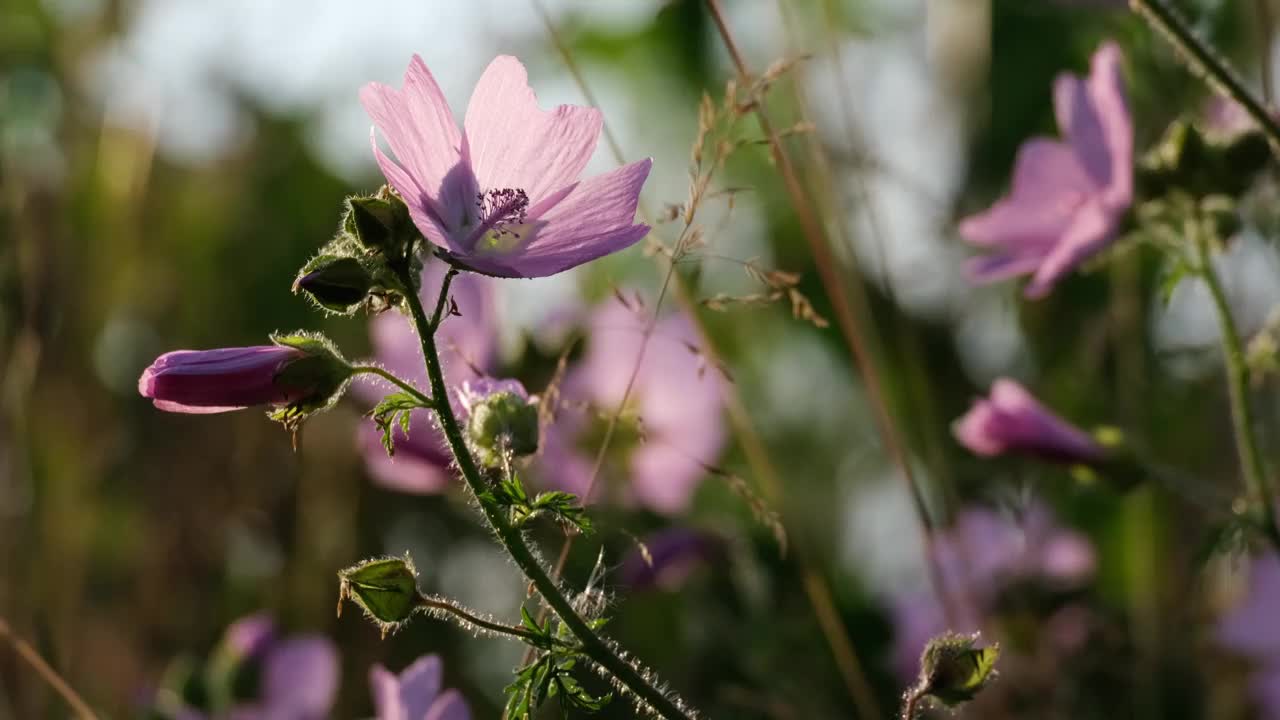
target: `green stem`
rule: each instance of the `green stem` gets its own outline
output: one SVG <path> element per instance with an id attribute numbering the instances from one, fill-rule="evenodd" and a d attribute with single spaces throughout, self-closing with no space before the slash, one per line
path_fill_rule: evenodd
<path id="1" fill-rule="evenodd" d="M 472 626 L 493 632 L 514 637 L 523 641 L 541 641 L 542 637 L 521 627 L 510 626 L 485 619 L 471 613 L 460 606 L 445 598 L 422 595 L 419 598 L 419 605 L 424 608 L 440 610 L 453 615 L 459 619 L 464 626 Z"/>
<path id="2" fill-rule="evenodd" d="M 1274 153 L 1280 156 L 1280 124 L 1264 104 L 1248 88 L 1222 57 L 1208 44 L 1196 35 L 1183 18 L 1163 0 L 1130 0 L 1131 8 L 1163 35 L 1181 54 L 1184 60 L 1194 72 L 1201 75 L 1215 90 L 1239 103 L 1262 130 L 1270 142 Z"/>
<path id="3" fill-rule="evenodd" d="M 1274 490 L 1269 480 L 1254 432 L 1254 413 L 1248 393 L 1249 373 L 1242 341 L 1230 309 L 1221 281 L 1212 265 L 1208 239 L 1202 229 L 1191 227 L 1199 258 L 1198 269 L 1210 292 L 1219 320 L 1226 370 L 1234 433 L 1241 470 L 1244 476 L 1251 504 L 1259 509 L 1264 531 L 1275 546 L 1280 549 L 1280 528 L 1277 524 L 1274 502 Z"/>
<path id="4" fill-rule="evenodd" d="M 583 653 L 606 671 L 655 713 L 666 720 L 693 720 L 693 715 L 649 681 L 641 671 L 625 660 L 577 613 L 570 601 L 536 558 L 520 531 L 510 524 L 501 509 L 480 499 L 485 490 L 483 477 L 463 438 L 461 430 L 449 402 L 440 402 L 434 408 L 463 478 L 477 501 L 492 530 L 513 561 L 580 644 Z M 411 293 L 405 297 L 414 326 L 418 333 L 433 395 L 437 397 L 448 397 L 441 366 L 430 325 L 419 296 Z M 410 279 L 407 268 L 396 269 L 408 287 Z"/>
<path id="5" fill-rule="evenodd" d="M 352 367 L 353 375 L 366 374 L 371 374 L 379 376 L 389 381 L 417 399 L 426 407 L 434 407 L 434 403 L 430 397 L 426 395 L 410 384 L 382 368 L 370 365 L 361 365 Z"/>

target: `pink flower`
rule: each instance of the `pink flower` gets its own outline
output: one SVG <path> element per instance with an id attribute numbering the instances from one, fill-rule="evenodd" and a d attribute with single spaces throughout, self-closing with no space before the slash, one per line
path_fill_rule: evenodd
<path id="1" fill-rule="evenodd" d="M 1255 661 L 1255 669 L 1250 680 L 1250 688 L 1255 700 L 1263 711 L 1260 717 L 1272 719 L 1280 717 L 1280 625 L 1275 610 L 1280 600 L 1280 559 L 1273 552 L 1251 558 L 1249 564 L 1248 591 L 1242 602 L 1223 617 L 1216 628 L 1219 644 Z"/>
<path id="2" fill-rule="evenodd" d="M 439 493 L 448 488 L 453 476 L 449 468 L 452 457 L 430 410 L 415 410 L 412 417 L 408 436 L 395 432 L 395 456 L 388 457 L 376 428 L 370 422 L 360 426 L 361 441 L 369 471 L 374 481 L 393 490 L 422 494 Z M 446 383 L 452 388 L 477 380 L 494 368 L 497 346 L 492 279 L 464 273 L 454 278 L 450 291 L 461 315 L 446 317 L 436 335 Z M 402 315 L 384 312 L 371 322 L 371 338 L 376 360 L 391 372 L 423 389 L 429 388 L 418 337 Z M 435 303 L 447 266 L 430 262 L 422 276 L 421 296 L 424 303 Z M 370 381 L 364 375 L 356 381 L 355 392 L 372 405 L 394 389 L 381 381 Z"/>
<path id="3" fill-rule="evenodd" d="M 972 280 L 983 283 L 1014 276 L 1032 275 L 1024 294 L 1031 299 L 1045 296 L 1061 278 L 1111 242 L 1133 197 L 1133 128 L 1126 102 L 1119 47 L 1108 42 L 1094 54 L 1088 80 L 1068 74 L 1059 75 L 1054 85 L 1054 104 L 1058 125 L 1067 138 L 1065 142 L 1039 137 L 1024 143 L 1017 156 L 1010 194 L 986 211 L 963 220 L 958 230 L 967 241 L 992 252 L 969 261 L 967 271 Z"/>
<path id="4" fill-rule="evenodd" d="M 1087 434 L 1066 422 L 1041 405 L 1027 390 L 1013 380 L 1002 378 L 993 383 L 989 398 L 978 398 L 970 410 L 953 425 L 953 433 L 960 443 L 978 455 L 995 456 L 1010 453 L 1022 453 L 1061 463 L 1090 463 L 1103 459 L 1104 449 Z"/>
<path id="5" fill-rule="evenodd" d="M 242 409 L 255 405 L 284 405 L 304 399 L 313 394 L 316 388 L 281 382 L 277 376 L 287 365 L 308 356 L 303 351 L 290 347 L 272 345 L 199 351 L 187 350 L 173 351 L 160 356 L 141 375 L 138 385 L 140 395 L 152 399 L 155 406 L 163 411 L 189 413 L 216 413 Z"/>
<path id="6" fill-rule="evenodd" d="M 721 403 L 721 378 L 699 353 L 701 342 L 691 321 L 684 314 L 672 313 L 659 320 L 647 346 L 607 462 L 590 500 L 605 498 L 641 505 L 671 515 L 687 509 L 697 485 L 707 474 L 706 466 L 716 462 L 725 440 Z M 567 373 L 561 389 L 565 400 L 554 423 L 544 435 L 539 465 L 546 483 L 583 496 L 587 491 L 605 417 L 612 415 L 621 401 L 640 352 L 644 330 L 649 320 L 612 301 L 595 312 L 589 322 L 590 340 L 583 359 Z"/>
<path id="7" fill-rule="evenodd" d="M 369 673 L 377 720 L 470 720 L 471 715 L 466 701 L 457 690 L 442 691 L 442 664 L 438 656 L 428 655 L 418 659 L 397 676 L 380 665 L 375 665 Z"/>
<path id="8" fill-rule="evenodd" d="M 893 660 L 896 671 L 906 680 L 916 675 L 921 651 L 931 638 L 946 629 L 961 632 L 981 630 L 980 617 L 998 608 L 1001 594 L 1023 583 L 1032 582 L 1051 591 L 1073 591 L 1087 584 L 1095 574 L 1097 563 L 1095 550 L 1086 536 L 1056 523 L 1047 507 L 1037 502 L 1015 516 L 980 507 L 967 508 L 958 515 L 954 524 L 937 535 L 933 551 L 946 590 L 952 597 L 970 599 L 977 607 L 960 607 L 963 617 L 956 618 L 956 625 L 948 628 L 936 596 L 932 592 L 906 595 L 895 599 L 893 610 L 895 633 Z"/>
<path id="9" fill-rule="evenodd" d="M 419 231 L 457 263 L 480 273 L 506 277 L 540 277 L 554 274 L 630 246 L 648 234 L 648 226 L 633 224 L 639 194 L 651 166 L 649 158 L 582 181 L 578 178 L 593 153 L 603 122 L 597 109 L 563 105 L 549 112 L 539 109 L 522 64 L 513 57 L 499 56 L 485 70 L 474 91 L 460 132 L 442 92 L 421 59 L 415 54 L 407 70 L 402 91 L 374 82 L 361 89 L 361 101 L 395 154 L 395 161 L 384 155 L 373 137 L 374 154 L 387 180 L 403 198 Z"/>
<path id="10" fill-rule="evenodd" d="M 233 706 L 209 714 L 186 706 L 177 715 L 185 720 L 204 720 L 212 716 L 232 720 L 319 720 L 329 716 L 337 695 L 340 677 L 340 660 L 336 646 L 322 635 L 312 634 L 279 638 L 273 621 L 264 613 L 241 618 L 226 629 L 220 650 L 234 665 L 246 664 L 256 672 L 256 695 L 253 699 L 237 698 Z"/>

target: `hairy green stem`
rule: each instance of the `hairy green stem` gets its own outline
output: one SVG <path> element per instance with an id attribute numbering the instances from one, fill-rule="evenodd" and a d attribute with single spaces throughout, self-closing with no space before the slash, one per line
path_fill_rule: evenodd
<path id="1" fill-rule="evenodd" d="M 1249 372 L 1242 341 L 1217 271 L 1213 268 L 1209 241 L 1203 229 L 1192 227 L 1198 257 L 1198 269 L 1208 288 L 1219 319 L 1234 433 L 1237 450 L 1251 505 L 1258 511 L 1266 535 L 1276 547 L 1280 549 L 1280 528 L 1277 524 L 1274 491 L 1267 474 L 1254 431 L 1254 413 L 1248 392 Z"/>
<path id="2" fill-rule="evenodd" d="M 1131 8 L 1165 37 L 1176 48 L 1193 71 L 1202 76 L 1215 90 L 1239 103 L 1262 130 L 1267 137 L 1275 154 L 1280 155 L 1280 124 L 1263 102 L 1256 97 L 1213 47 L 1197 36 L 1184 19 L 1164 0 L 1130 0 Z"/>
<path id="3" fill-rule="evenodd" d="M 372 374 L 384 378 L 420 401 L 424 407 L 434 407 L 434 403 L 430 397 L 420 391 L 411 384 L 399 378 L 381 367 L 370 365 L 359 365 L 352 368 L 354 374 Z"/>
<path id="4" fill-rule="evenodd" d="M 513 637 L 523 641 L 540 640 L 541 637 L 523 628 L 503 624 L 485 619 L 471 613 L 447 598 L 434 596 L 420 595 L 418 600 L 420 607 L 444 611 L 457 617 L 463 625 L 470 626 Z"/>
<path id="5" fill-rule="evenodd" d="M 484 479 L 464 440 L 460 426 L 448 401 L 434 406 L 442 430 L 453 453 L 460 473 L 479 505 L 494 534 L 513 561 L 580 644 L 583 653 L 610 674 L 630 692 L 659 716 L 668 720 L 693 720 L 693 715 L 681 707 L 613 649 L 577 612 L 570 601 L 534 555 L 521 532 L 511 525 L 500 508 L 481 499 L 485 489 Z M 436 397 L 448 397 L 431 325 L 419 297 L 411 293 L 405 297 L 415 329 L 419 336 L 432 393 Z M 407 286 L 411 286 L 408 268 L 396 270 Z M 446 278 L 441 295 L 446 295 L 452 271 Z M 443 299 L 436 306 L 443 307 Z"/>

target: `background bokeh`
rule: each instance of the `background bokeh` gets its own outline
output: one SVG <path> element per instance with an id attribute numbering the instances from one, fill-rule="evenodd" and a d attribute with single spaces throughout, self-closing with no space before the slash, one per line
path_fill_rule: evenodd
<path id="1" fill-rule="evenodd" d="M 296 269 L 334 232 L 344 196 L 380 185 L 357 89 L 370 79 L 397 85 L 411 53 L 421 54 L 459 114 L 478 74 L 496 53 L 520 56 L 543 105 L 585 102 L 556 41 L 580 69 L 628 159 L 656 159 L 643 201 L 651 217 L 685 197 L 700 94 L 719 95 L 734 69 L 702 2 L 547 0 L 461 2 L 2 0 L 0 13 L 0 616 L 37 648 L 106 717 L 139 715 L 175 657 L 206 654 L 233 619 L 266 609 L 288 630 L 327 633 L 341 649 L 344 682 L 334 717 L 368 717 L 367 669 L 376 661 L 397 669 L 428 650 L 445 657 L 448 684 L 465 692 L 477 718 L 496 717 L 521 648 L 423 619 L 385 641 L 353 611 L 335 620 L 336 570 L 372 554 L 412 552 L 424 588 L 512 618 L 525 589 L 459 494 L 407 496 L 371 484 L 355 430 L 366 406 L 352 399 L 305 425 L 298 449 L 257 411 L 205 417 L 162 415 L 135 391 L 139 371 L 166 349 L 260 344 L 273 329 L 321 328 L 355 358 L 369 353 L 367 318 L 323 318 L 289 290 Z M 868 293 L 874 356 L 932 518 L 942 527 L 972 504 L 1012 513 L 1041 503 L 1096 546 L 1097 573 L 1072 599 L 1090 612 L 1090 641 L 1058 667 L 1050 657 L 1026 688 L 1005 690 L 1004 717 L 1245 717 L 1246 665 L 1213 643 L 1213 620 L 1241 589 L 1233 564 L 1210 553 L 1221 518 L 1204 505 L 1239 491 L 1213 316 L 1201 288 L 1188 283 L 1164 306 L 1156 291 L 1160 259 L 1138 252 L 1066 282 L 1046 301 L 1023 303 L 1015 283 L 969 287 L 954 222 L 1003 193 L 1018 144 L 1034 134 L 1056 134 L 1049 89 L 1059 71 L 1085 72 L 1093 48 L 1108 37 L 1123 45 L 1139 149 L 1151 145 L 1172 118 L 1204 109 L 1208 91 L 1126 10 L 1050 0 L 725 0 L 728 22 L 752 69 L 803 54 L 767 96 L 779 126 L 811 121 L 817 130 L 787 140 L 851 293 Z M 894 669 L 895 603 L 928 589 L 918 518 L 875 429 L 865 390 L 837 330 L 804 323 L 778 304 L 698 310 L 781 479 L 780 512 L 796 552 L 783 553 L 728 481 L 708 476 L 687 516 L 602 507 L 599 536 L 577 544 L 567 577 L 581 587 L 603 549 L 611 568 L 648 532 L 675 524 L 714 530 L 727 539 L 727 560 L 701 567 L 677 590 L 615 594 L 610 632 L 713 717 L 836 718 L 853 709 L 803 587 L 808 568 L 823 576 L 882 707 L 893 708 L 906 680 Z M 996 376 L 1019 377 L 1050 406 L 1082 426 L 1120 425 L 1167 469 L 1168 480 L 1119 488 L 1027 462 L 978 460 L 953 441 L 949 425 Z M 680 270 L 697 297 L 759 291 L 737 260 L 803 274 L 800 289 L 822 315 L 832 317 L 794 211 L 763 145 L 737 151 L 716 184 L 746 191 L 708 204 L 702 222 L 709 246 Z M 544 384 L 564 344 L 539 341 L 561 307 L 606 301 L 617 287 L 657 296 L 662 264 L 637 249 L 553 278 L 500 284 L 502 367 Z M 1252 333 L 1280 300 L 1280 259 L 1271 238 L 1246 228 L 1227 253 L 1226 278 L 1241 326 Z M 1255 83 L 1271 58 L 1255 2 L 1203 0 L 1179 3 Z M 12 653 L 0 648 L 0 719 L 67 717 L 63 704 Z M 735 435 L 718 465 L 755 488 L 759 484 Z M 1015 643 L 1040 631 L 1033 600 L 1006 630 Z M 1280 432 L 1280 403 L 1260 387 L 1264 439 Z M 618 164 L 602 142 L 587 173 Z M 558 534 L 538 536 L 553 557 Z"/>

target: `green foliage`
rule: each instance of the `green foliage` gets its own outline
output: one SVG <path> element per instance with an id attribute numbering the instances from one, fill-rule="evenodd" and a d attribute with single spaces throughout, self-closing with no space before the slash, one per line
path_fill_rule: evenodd
<path id="1" fill-rule="evenodd" d="M 428 407 L 415 396 L 406 392 L 397 392 L 383 398 L 369 413 L 380 432 L 382 445 L 390 457 L 395 455 L 394 432 L 397 427 L 405 437 L 409 433 L 412 410 Z"/>
<path id="2" fill-rule="evenodd" d="M 505 689 L 508 699 L 506 706 L 507 717 L 513 720 L 526 720 L 550 698 L 558 698 L 563 718 L 569 718 L 571 710 L 598 712 L 612 700 L 612 693 L 596 696 L 587 692 L 570 673 L 585 656 L 573 649 L 565 647 L 561 638 L 567 634 L 563 628 L 554 631 L 550 620 L 539 623 L 524 606 L 521 606 L 522 625 L 532 636 L 526 641 L 543 652 L 533 662 L 515 671 L 515 681 Z"/>
<path id="3" fill-rule="evenodd" d="M 513 472 L 510 476 L 499 479 L 481 497 L 482 501 L 493 503 L 508 510 L 512 524 L 519 529 L 538 517 L 548 516 L 567 528 L 573 528 L 584 533 L 591 533 L 594 528 L 585 510 L 579 503 L 576 495 L 562 491 L 544 491 L 530 498 L 518 474 Z"/>
<path id="4" fill-rule="evenodd" d="M 357 604 L 373 622 L 379 626 L 384 637 L 388 632 L 393 631 L 410 618 L 420 607 L 420 595 L 417 588 L 416 571 L 408 554 L 402 558 L 396 557 L 376 558 L 363 561 L 343 570 L 338 573 L 340 581 L 339 612 L 344 601 L 349 599 Z"/>

